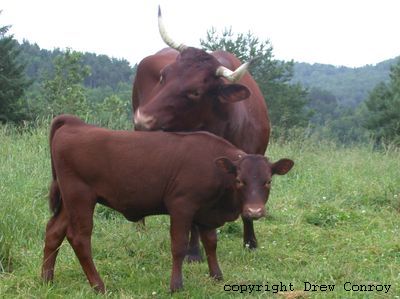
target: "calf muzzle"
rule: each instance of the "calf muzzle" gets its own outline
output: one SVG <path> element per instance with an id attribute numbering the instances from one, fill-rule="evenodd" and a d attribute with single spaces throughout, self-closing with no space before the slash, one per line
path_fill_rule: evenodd
<path id="1" fill-rule="evenodd" d="M 256 220 L 266 215 L 265 208 L 264 206 L 260 207 L 261 206 L 249 206 L 244 208 L 242 212 L 242 216 L 247 219 Z"/>

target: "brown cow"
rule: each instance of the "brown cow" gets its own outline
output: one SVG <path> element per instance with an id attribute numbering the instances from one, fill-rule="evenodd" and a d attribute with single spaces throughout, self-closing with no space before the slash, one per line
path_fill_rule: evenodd
<path id="1" fill-rule="evenodd" d="M 198 226 L 207 257 L 210 275 L 218 280 L 223 277 L 216 258 L 217 237 L 215 229 L 226 222 L 235 220 L 240 214 L 247 219 L 257 219 L 265 215 L 264 206 L 268 198 L 273 174 L 286 174 L 291 168 L 294 162 L 285 158 L 273 164 L 260 155 L 248 155 L 223 139 L 206 132 L 184 133 L 113 131 L 89 125 L 74 116 L 64 115 L 55 118 L 51 126 L 50 139 L 51 159 L 53 180 L 50 191 L 50 207 L 54 214 L 47 224 L 42 271 L 42 277 L 46 282 L 53 279 L 56 256 L 63 240 L 66 236 L 77 256 L 91 286 L 103 293 L 105 288 L 92 260 L 91 245 L 91 236 L 93 224 L 93 214 L 96 203 L 100 203 L 120 212 L 130 221 L 136 221 L 150 215 L 169 214 L 171 223 L 170 229 L 172 257 L 172 272 L 170 284 L 171 292 L 182 288 L 182 263 L 187 250 L 189 233 L 192 222 Z"/>
<path id="2" fill-rule="evenodd" d="M 248 64 L 243 64 L 233 55 L 227 52 L 219 51 L 211 53 L 177 43 L 168 36 L 162 22 L 161 14 L 159 9 L 159 29 L 163 40 L 172 48 L 166 48 L 151 56 L 144 58 L 138 66 L 133 88 L 132 101 L 134 116 L 135 130 L 144 130 L 187 131 L 203 130 L 211 132 L 222 137 L 247 153 L 264 155 L 268 144 L 270 132 L 270 123 L 266 103 L 258 86 L 250 74 L 246 72 Z M 252 221 L 243 219 L 244 227 L 244 244 L 251 248 L 256 248 L 257 244 Z M 200 260 L 200 253 L 198 245 L 198 238 L 192 236 L 190 260 Z M 192 235 L 197 231 L 192 230 Z"/>

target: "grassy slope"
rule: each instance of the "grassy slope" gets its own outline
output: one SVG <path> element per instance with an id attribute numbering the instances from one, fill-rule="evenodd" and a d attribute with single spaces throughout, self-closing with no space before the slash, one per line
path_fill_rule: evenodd
<path id="1" fill-rule="evenodd" d="M 272 193 L 268 205 L 270 216 L 255 223 L 260 248 L 252 252 L 242 249 L 241 226 L 239 221 L 225 225 L 219 232 L 218 256 L 225 278 L 223 282 L 213 282 L 207 275 L 207 263 L 184 265 L 185 290 L 173 296 L 179 298 L 196 298 L 230 296 L 245 296 L 237 293 L 223 293 L 224 284 L 259 284 L 292 283 L 296 290 L 303 290 L 305 280 L 317 284 L 336 284 L 335 291 L 330 293 L 312 292 L 306 293 L 312 298 L 392 298 L 400 293 L 400 244 L 399 235 L 400 151 L 373 152 L 369 147 L 342 148 L 330 143 L 317 144 L 306 141 L 297 141 L 284 145 L 272 145 L 268 151 L 273 161 L 282 157 L 292 157 L 296 163 L 294 170 L 288 175 L 274 178 Z M 2 127 L 0 131 L 0 214 L 0 297 L 97 298 L 90 288 L 69 244 L 64 241 L 56 266 L 55 282 L 51 285 L 42 284 L 39 277 L 41 264 L 44 230 L 49 217 L 47 195 L 50 172 L 47 138 L 47 128 L 29 130 L 19 133 L 12 129 Z M 120 216 L 103 207 L 98 207 L 95 217 L 95 227 L 93 237 L 93 252 L 95 261 L 108 289 L 107 297 L 126 298 L 159 298 L 168 296 L 168 291 L 171 262 L 169 236 L 169 220 L 167 216 L 149 217 L 144 231 L 139 230 Z M 347 281 L 358 283 L 392 284 L 389 294 L 344 292 L 343 285 Z M 253 298 L 264 297 L 273 293 L 257 292 L 247 296 Z"/>

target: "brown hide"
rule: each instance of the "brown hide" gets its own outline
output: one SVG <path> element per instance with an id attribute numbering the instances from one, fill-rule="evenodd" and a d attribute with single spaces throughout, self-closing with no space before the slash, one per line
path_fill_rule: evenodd
<path id="1" fill-rule="evenodd" d="M 206 130 L 224 138 L 236 146 L 251 154 L 264 154 L 269 141 L 270 126 L 266 104 L 258 86 L 250 74 L 246 73 L 238 83 L 233 84 L 215 75 L 216 69 L 222 65 L 233 70 L 240 66 L 241 62 L 233 55 L 227 52 L 219 51 L 209 54 L 202 50 L 190 47 L 180 53 L 170 48 L 164 49 L 155 54 L 142 60 L 138 66 L 133 88 L 132 103 L 135 114 L 135 122 L 137 129 L 148 130 L 185 131 Z"/>
<path id="2" fill-rule="evenodd" d="M 135 221 L 150 215 L 169 214 L 171 219 L 171 238 L 172 260 L 171 291 L 182 288 L 182 263 L 187 250 L 189 230 L 193 222 L 197 225 L 206 251 L 211 276 L 218 279 L 222 277 L 216 258 L 216 237 L 215 228 L 235 219 L 240 215 L 252 219 L 257 219 L 265 214 L 264 207 L 269 193 L 271 176 L 275 173 L 284 174 L 293 166 L 293 161 L 284 159 L 274 163 L 268 162 L 263 156 L 246 154 L 225 140 L 206 132 L 184 133 L 113 131 L 88 125 L 74 116 L 64 115 L 53 119 L 50 136 L 50 144 L 53 179 L 50 192 L 50 206 L 54 213 L 47 225 L 42 272 L 43 280 L 48 281 L 53 279 L 55 262 L 58 251 L 65 235 L 73 248 L 92 287 L 101 292 L 105 291 L 104 284 L 99 275 L 92 260 L 90 240 L 93 224 L 93 213 L 96 203 L 101 203 L 122 213 L 128 220 Z"/>
<path id="3" fill-rule="evenodd" d="M 224 51 L 217 51 L 210 54 L 202 50 L 189 47 L 180 52 L 170 48 L 166 48 L 153 55 L 144 58 L 138 66 L 137 72 L 133 87 L 132 102 L 136 130 L 192 131 L 201 130 L 209 131 L 224 138 L 247 153 L 264 155 L 269 141 L 270 131 L 270 123 L 266 103 L 258 86 L 248 71 L 237 84 L 233 84 L 222 78 L 216 76 L 217 67 L 224 66 L 231 70 L 237 69 L 242 63 L 232 54 Z M 252 249 L 257 247 L 257 240 L 254 232 L 253 223 L 249 220 L 243 219 L 244 229 L 243 235 L 244 245 Z M 197 230 L 193 226 L 188 257 L 189 261 L 201 261 Z"/>

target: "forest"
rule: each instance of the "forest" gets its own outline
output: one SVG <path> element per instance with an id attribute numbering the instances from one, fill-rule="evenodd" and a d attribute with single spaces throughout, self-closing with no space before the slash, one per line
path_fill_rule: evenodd
<path id="1" fill-rule="evenodd" d="M 393 58 L 374 65 L 368 65 L 356 68 L 278 60 L 274 58 L 273 49 L 269 41 L 262 41 L 250 32 L 235 34 L 230 28 L 218 33 L 213 27 L 200 42 L 203 48 L 210 51 L 222 49 L 232 52 L 243 61 L 257 57 L 250 70 L 262 90 L 268 106 L 274 137 L 286 139 L 295 134 L 331 139 L 343 143 L 368 142 L 372 139 L 377 143 L 390 143 L 399 144 L 400 117 L 398 84 L 399 80 L 400 58 Z M 99 124 L 125 128 L 131 121 L 131 90 L 137 64 L 131 65 L 126 59 L 117 59 L 93 53 L 83 53 L 68 49 L 41 49 L 39 45 L 26 41 L 20 43 L 7 34 L 9 27 L 1 27 L 0 42 L 1 63 L 6 67 L 2 68 L 0 102 L 0 121 L 18 123 L 27 122 L 63 113 L 73 113 L 85 118 L 89 117 Z"/>

